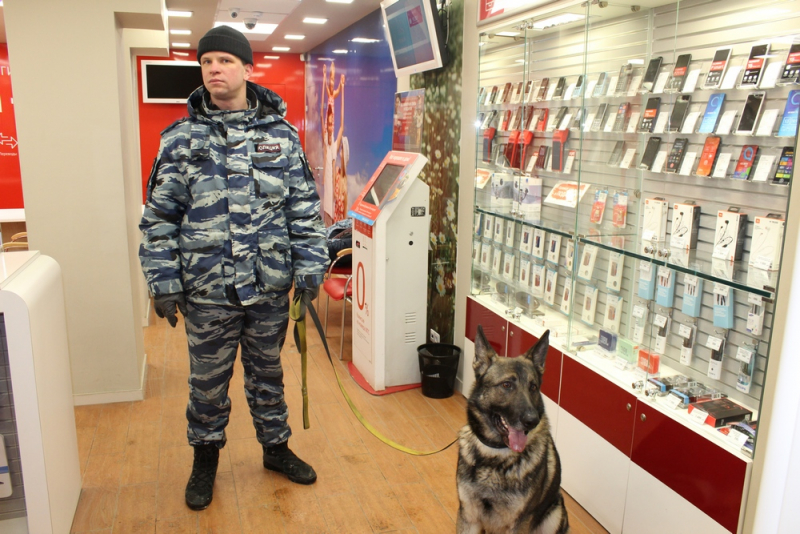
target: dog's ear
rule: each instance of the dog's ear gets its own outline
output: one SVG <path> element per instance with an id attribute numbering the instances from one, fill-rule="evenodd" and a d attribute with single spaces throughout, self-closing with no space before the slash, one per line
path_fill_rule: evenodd
<path id="1" fill-rule="evenodd" d="M 544 373 L 546 357 L 549 349 L 549 330 L 547 330 L 540 338 L 538 342 L 525 353 L 524 357 L 525 357 L 532 361 L 535 367 L 540 374 Z"/>
<path id="2" fill-rule="evenodd" d="M 491 365 L 493 358 L 497 355 L 491 347 L 485 336 L 481 325 L 478 325 L 477 329 L 477 333 L 475 341 L 475 356 L 473 364 L 473 368 L 476 379 L 477 379 L 483 376 Z"/>

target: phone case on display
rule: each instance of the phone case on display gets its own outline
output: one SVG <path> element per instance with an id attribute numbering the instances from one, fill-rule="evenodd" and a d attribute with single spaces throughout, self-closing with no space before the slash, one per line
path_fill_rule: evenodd
<path id="1" fill-rule="evenodd" d="M 538 119 L 535 130 L 537 132 L 544 132 L 546 128 L 548 120 L 549 114 L 549 108 L 543 108 L 540 113 Z"/>
<path id="2" fill-rule="evenodd" d="M 517 168 L 521 168 L 521 167 L 527 159 L 527 151 L 533 140 L 534 136 L 533 132 L 527 131 L 522 131 L 518 139 L 518 143 L 520 148 L 521 157 L 520 164 Z"/>
<path id="3" fill-rule="evenodd" d="M 483 136 L 483 152 L 482 161 L 489 163 L 491 161 L 493 144 L 493 140 L 496 133 L 496 128 L 485 128 Z"/>
<path id="4" fill-rule="evenodd" d="M 511 168 L 520 169 L 521 156 L 521 152 L 519 143 L 520 133 L 519 129 L 510 133 L 506 147 L 505 154 Z"/>
<path id="5" fill-rule="evenodd" d="M 564 158 L 564 149 L 569 136 L 569 130 L 565 129 L 555 131 L 553 135 L 552 170 L 555 172 L 560 172 L 563 170 Z"/>

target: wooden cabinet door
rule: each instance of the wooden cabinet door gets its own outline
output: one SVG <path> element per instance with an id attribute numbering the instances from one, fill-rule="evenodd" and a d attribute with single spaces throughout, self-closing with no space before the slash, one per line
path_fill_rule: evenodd
<path id="1" fill-rule="evenodd" d="M 506 319 L 498 315 L 493 311 L 476 302 L 472 299 L 468 297 L 467 302 L 466 331 L 465 337 L 474 343 L 478 324 L 481 325 L 487 340 L 497 353 L 502 356 L 506 356 L 506 346 L 507 324 Z"/>
<path id="2" fill-rule="evenodd" d="M 627 456 L 630 456 L 634 425 L 634 408 L 636 400 L 634 395 L 625 391 L 620 387 L 597 374 L 571 357 L 565 355 L 563 359 L 559 405 Z"/>
<path id="3" fill-rule="evenodd" d="M 542 393 L 554 401 L 558 403 L 561 375 L 561 367 L 562 353 L 551 346 L 549 348 L 545 365 L 545 371 L 541 388 Z M 523 354 L 537 342 L 538 338 L 516 325 L 509 323 L 508 330 L 507 356 L 514 357 Z"/>
<path id="4" fill-rule="evenodd" d="M 643 402 L 638 402 L 631 458 L 633 462 L 649 473 L 731 532 L 737 532 L 740 512 L 748 469 L 748 464 L 738 457 Z"/>

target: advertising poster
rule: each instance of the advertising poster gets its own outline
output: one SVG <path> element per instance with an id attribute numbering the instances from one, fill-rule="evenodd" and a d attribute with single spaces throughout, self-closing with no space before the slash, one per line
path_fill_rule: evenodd
<path id="1" fill-rule="evenodd" d="M 23 209 L 23 202 L 20 165 L 13 102 L 9 63 L 7 45 L 3 43 L 0 46 L 0 209 Z"/>
<path id="2" fill-rule="evenodd" d="M 397 93 L 395 97 L 392 144 L 392 150 L 420 153 L 424 114 L 424 104 L 425 92 L 422 88 L 412 91 Z"/>

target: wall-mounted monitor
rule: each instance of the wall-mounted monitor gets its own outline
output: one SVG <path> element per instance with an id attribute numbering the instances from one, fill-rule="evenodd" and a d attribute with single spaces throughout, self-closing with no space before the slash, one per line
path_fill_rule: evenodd
<path id="1" fill-rule="evenodd" d="M 142 95 L 144 103 L 178 104 L 185 104 L 188 98 L 194 90 L 203 85 L 201 67 L 196 61 L 145 60 L 141 62 L 142 70 Z"/>
<path id="2" fill-rule="evenodd" d="M 397 76 L 408 75 L 439 68 L 447 64 L 446 38 L 435 0 L 385 0 L 380 3 L 395 71 Z"/>

